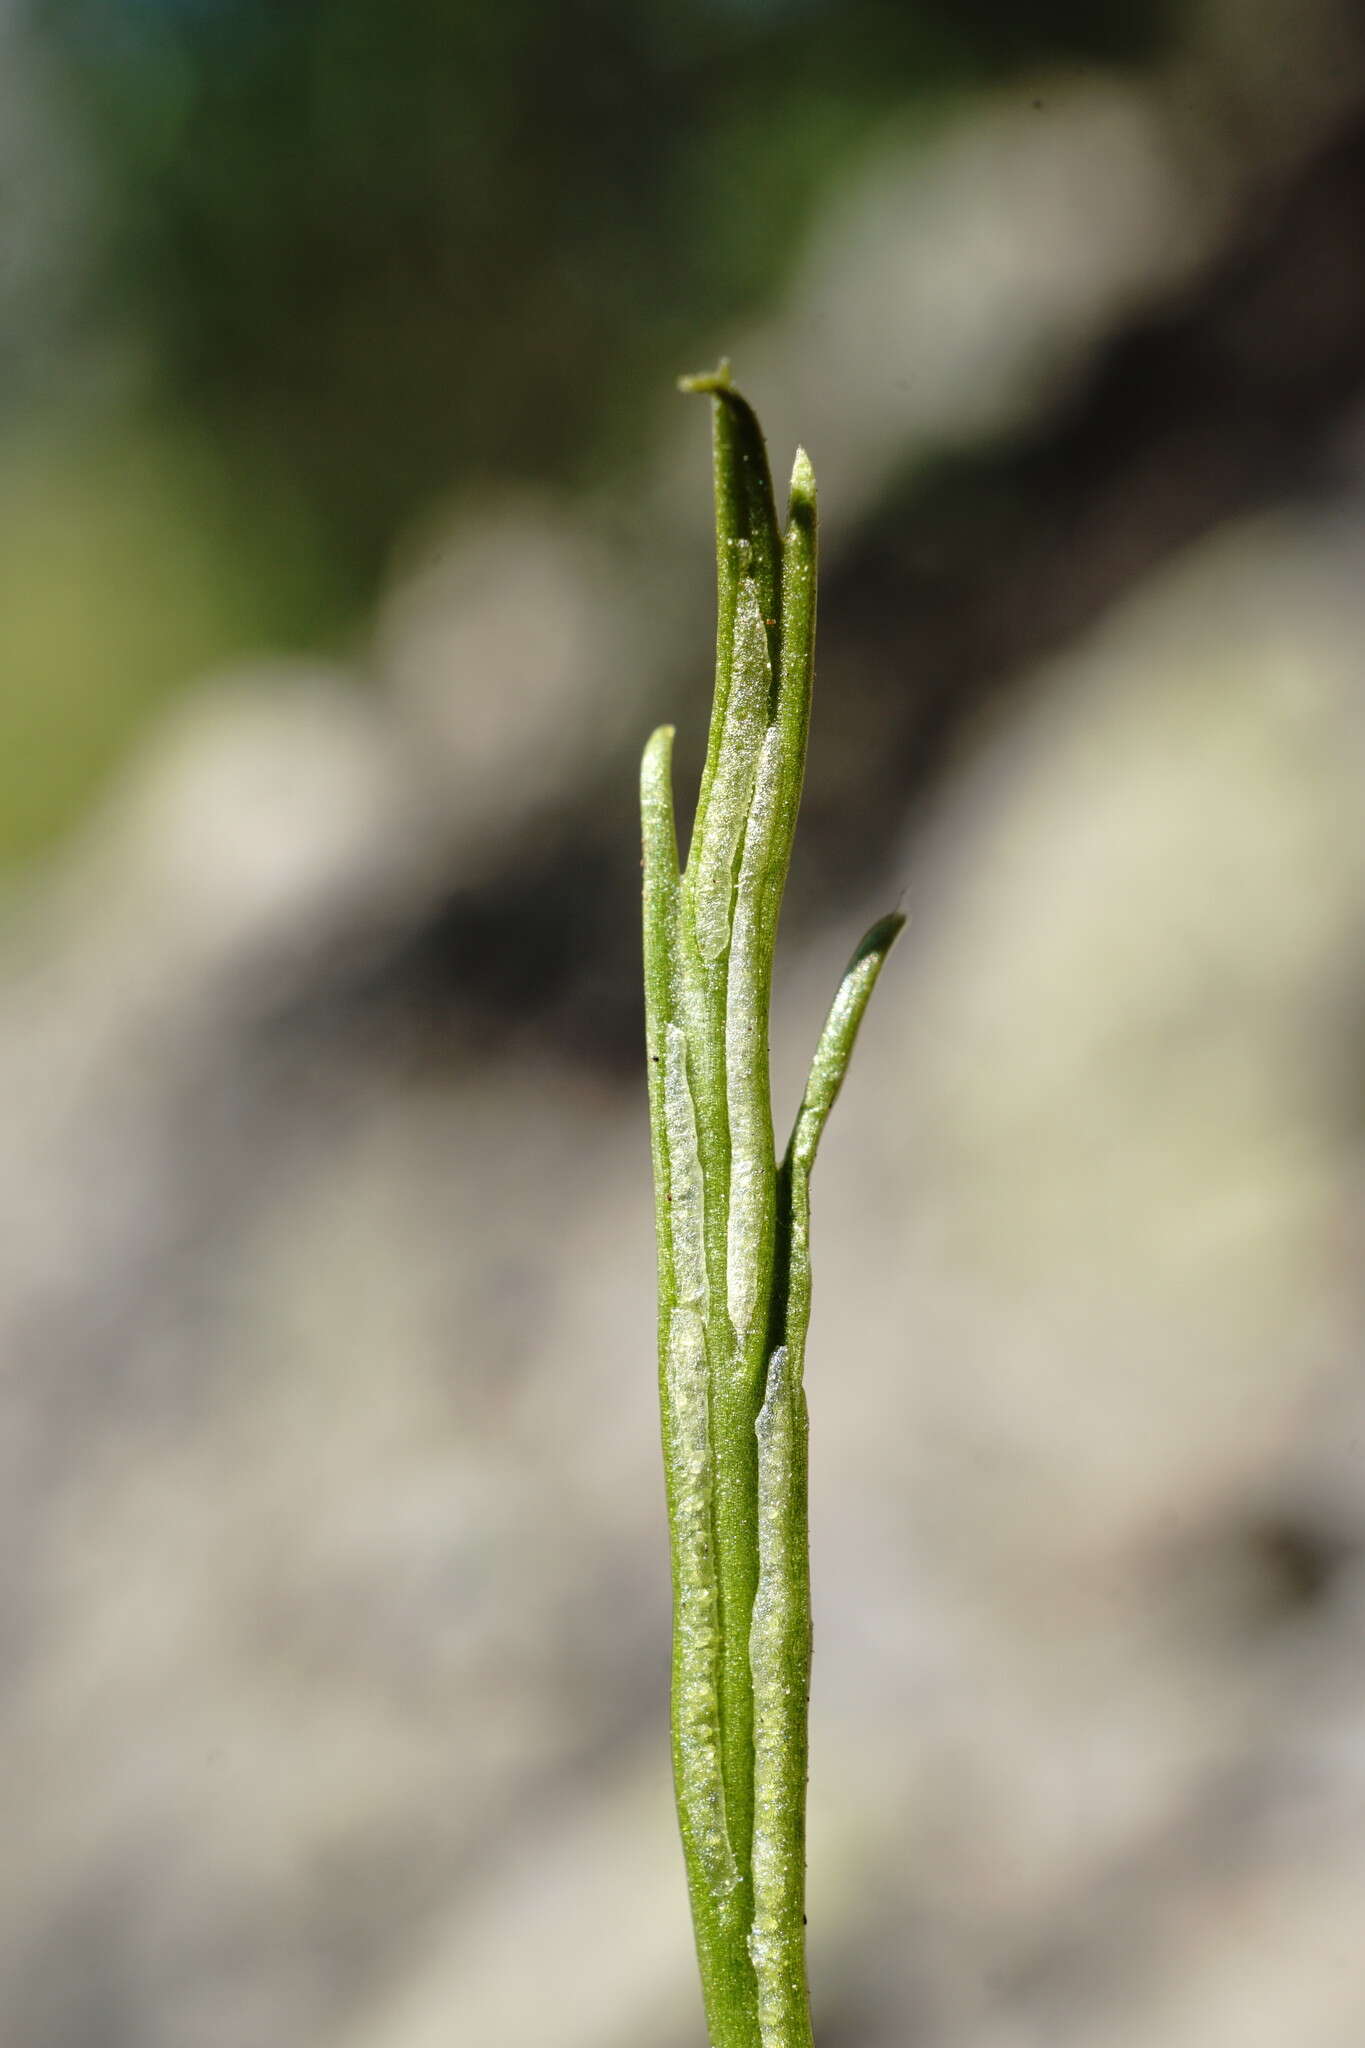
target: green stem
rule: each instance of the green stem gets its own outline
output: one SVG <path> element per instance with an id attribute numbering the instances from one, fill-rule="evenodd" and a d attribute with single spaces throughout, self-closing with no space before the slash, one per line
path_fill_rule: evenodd
<path id="1" fill-rule="evenodd" d="M 782 1173 L 775 1162 L 769 1080 L 768 1019 L 775 937 L 804 772 L 815 622 L 815 491 L 809 461 L 798 450 L 785 532 L 779 530 L 759 423 L 722 369 L 683 385 L 714 397 L 718 610 L 716 686 L 707 756 L 686 869 L 680 874 L 671 791 L 671 727 L 651 739 L 642 768 L 647 1036 L 658 1242 L 660 1390 L 674 1588 L 673 1739 L 675 1787 L 712 2048 L 807 2048 L 811 2037 L 804 1964 L 804 1816 L 809 1623 L 804 1395 L 800 1384 L 809 1304 L 808 1171 L 876 970 L 865 942 L 836 1000 Z"/>

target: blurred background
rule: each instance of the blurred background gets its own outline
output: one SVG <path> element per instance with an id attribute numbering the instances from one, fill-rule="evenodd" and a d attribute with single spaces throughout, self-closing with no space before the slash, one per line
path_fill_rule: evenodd
<path id="1" fill-rule="evenodd" d="M 636 757 L 660 717 L 679 724 L 683 803 L 701 757 L 712 636 L 708 418 L 672 381 L 728 352 L 768 428 L 780 481 L 799 436 L 821 477 L 825 546 L 819 697 L 775 1010 L 779 1124 L 852 941 L 903 893 L 910 914 L 821 1159 L 811 1360 L 816 1618 L 810 1923 L 820 2048 L 1360 2048 L 1365 1867 L 1365 832 L 1365 24 L 1347 0 L 686 0 L 502 0 L 0 0 L 0 1757 L 0 2039 L 19 2048 L 694 2048 L 703 2039 L 667 1771 L 668 1595 L 654 1388 L 650 1207 L 637 982 Z"/>

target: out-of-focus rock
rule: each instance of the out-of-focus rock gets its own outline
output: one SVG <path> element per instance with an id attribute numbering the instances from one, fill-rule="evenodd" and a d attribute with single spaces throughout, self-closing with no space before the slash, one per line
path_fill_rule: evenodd
<path id="1" fill-rule="evenodd" d="M 505 859 L 529 820 L 565 798 L 647 718 L 636 679 L 657 672 L 658 651 L 648 649 L 627 550 L 591 533 L 570 508 L 528 501 L 483 505 L 437 535 L 402 566 L 380 621 L 375 644 L 375 665 L 411 735 L 434 790 L 443 792 L 448 839 L 464 861 Z"/>

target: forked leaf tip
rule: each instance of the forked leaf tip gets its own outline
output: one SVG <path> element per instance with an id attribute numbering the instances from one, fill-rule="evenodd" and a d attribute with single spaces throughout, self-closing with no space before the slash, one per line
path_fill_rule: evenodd
<path id="1" fill-rule="evenodd" d="M 722 357 L 713 371 L 680 376 L 677 380 L 677 387 L 684 395 L 719 395 L 733 390 L 730 358 Z"/>

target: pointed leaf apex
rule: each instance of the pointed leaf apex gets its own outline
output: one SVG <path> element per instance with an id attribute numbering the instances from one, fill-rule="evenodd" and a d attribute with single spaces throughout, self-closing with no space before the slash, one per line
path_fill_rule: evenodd
<path id="1" fill-rule="evenodd" d="M 798 447 L 795 455 L 789 492 L 787 518 L 789 536 L 794 532 L 803 531 L 813 537 L 816 518 L 816 487 L 814 471 L 809 456 L 803 447 Z"/>

